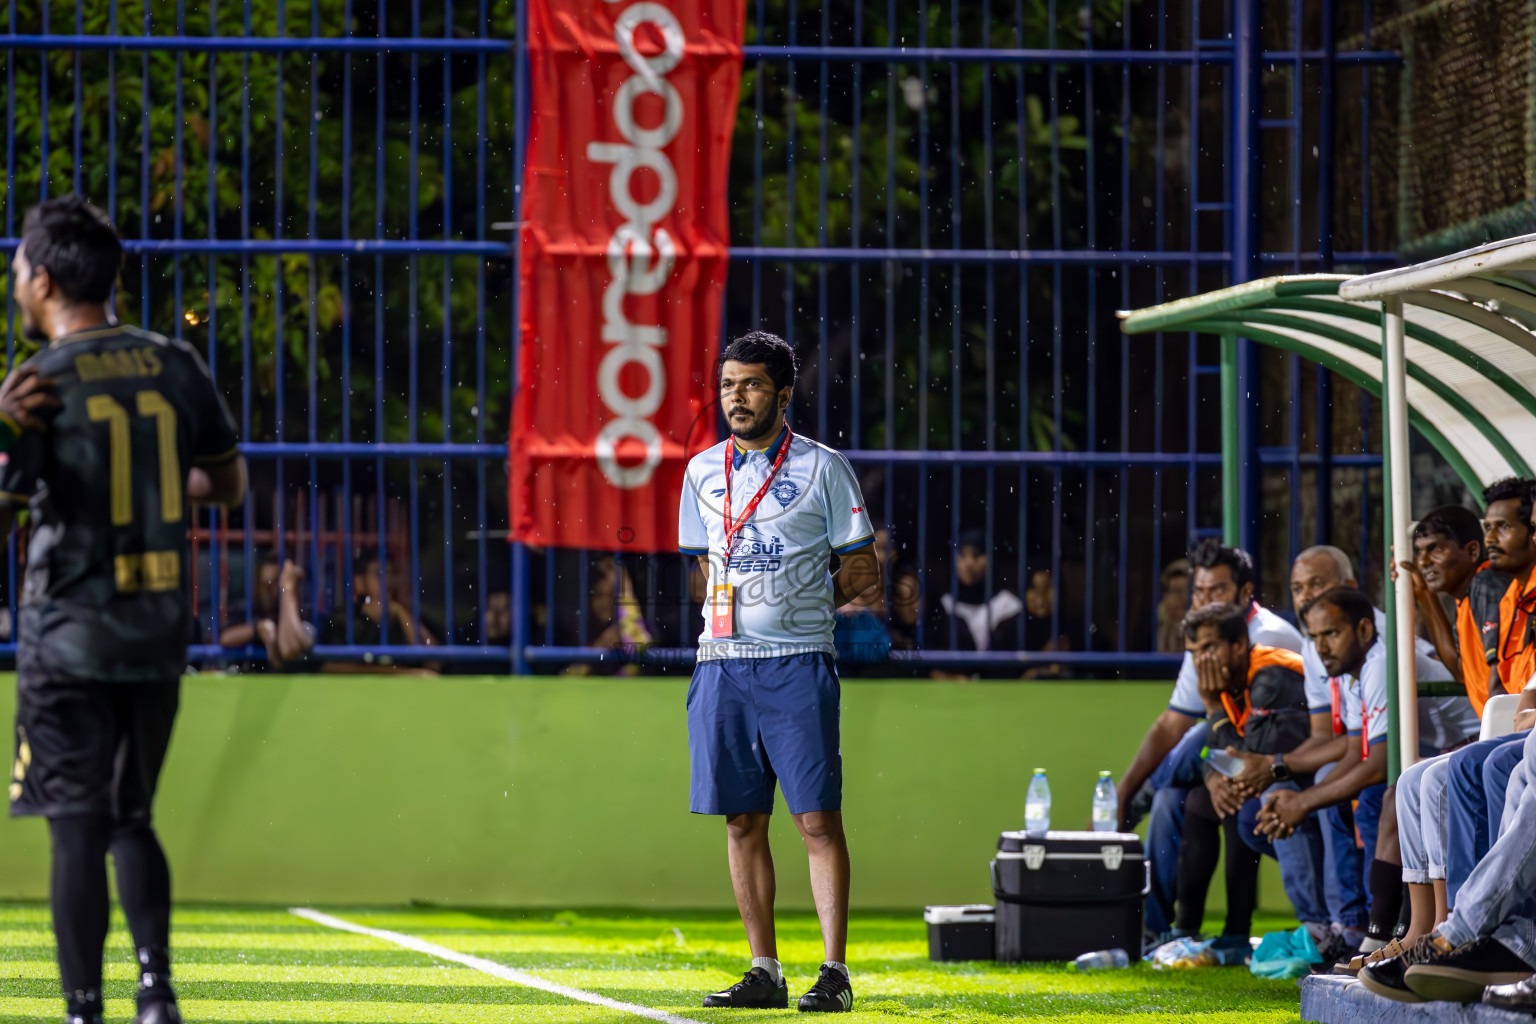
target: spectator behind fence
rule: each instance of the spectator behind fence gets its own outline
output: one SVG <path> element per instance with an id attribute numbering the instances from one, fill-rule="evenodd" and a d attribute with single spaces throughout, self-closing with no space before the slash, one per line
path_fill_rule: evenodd
<path id="1" fill-rule="evenodd" d="M 1154 940 L 1166 936 L 1172 925 L 1185 801 L 1192 788 L 1204 783 L 1199 751 L 1206 747 L 1205 709 L 1198 693 L 1198 681 L 1193 657 L 1186 651 L 1168 708 L 1152 724 L 1118 785 L 1121 826 L 1128 831 L 1145 811 L 1139 808 L 1149 805 L 1151 817 L 1146 834 L 1152 873 L 1145 924 Z M 1244 614 L 1250 642 L 1299 652 L 1302 642 L 1296 628 L 1254 601 L 1255 571 L 1250 554 L 1209 539 L 1199 544 L 1188 556 L 1193 567 L 1191 602 L 1194 609 L 1217 603 L 1235 604 Z"/>
<path id="2" fill-rule="evenodd" d="M 883 590 L 874 590 L 865 595 L 883 604 L 883 611 L 878 613 L 884 622 L 891 647 L 902 650 L 913 650 L 917 648 L 917 626 L 922 614 L 922 589 L 918 568 L 911 560 L 903 556 L 897 548 L 891 529 L 887 527 L 878 527 L 875 536 L 876 550 L 884 570 L 884 577 L 889 583 L 889 601 Z"/>
<path id="3" fill-rule="evenodd" d="M 958 585 L 954 591 L 941 596 L 932 631 L 926 638 L 926 648 L 984 652 L 994 650 L 1010 651 L 1017 649 L 1017 616 L 1025 609 L 1022 600 L 1010 590 L 1002 588 L 991 594 L 986 593 L 989 556 L 983 531 L 971 530 L 961 533 L 955 548 L 954 574 Z"/>
<path id="4" fill-rule="evenodd" d="M 460 675 L 504 674 L 508 671 L 511 653 L 511 599 L 505 558 L 499 560 L 493 559 L 487 563 L 486 587 L 469 618 L 454 631 L 454 643 L 465 646 L 507 648 L 503 656 L 494 661 L 455 659 L 445 661 L 443 667 L 445 673 Z"/>
<path id="5" fill-rule="evenodd" d="M 892 648 L 908 650 L 916 648 L 915 630 L 919 607 L 919 587 L 916 569 L 911 564 L 897 560 L 889 527 L 882 526 L 875 529 L 875 549 L 890 587 L 889 601 L 885 589 L 871 589 L 836 610 L 834 626 L 834 641 L 840 673 L 846 675 L 879 674 L 880 670 L 871 670 L 864 667 L 887 662 Z"/>
<path id="6" fill-rule="evenodd" d="M 643 655 L 653 639 L 635 592 L 632 579 L 626 567 L 609 555 L 603 555 L 594 562 L 589 577 L 589 596 L 587 626 L 591 637 L 588 645 L 605 650 L 603 661 L 595 663 L 578 662 L 566 667 L 564 675 L 615 674 L 629 676 L 640 674 L 638 658 Z"/>
<path id="7" fill-rule="evenodd" d="M 403 575 L 394 561 L 387 563 L 384 587 L 380 587 L 380 555 L 377 549 L 368 549 L 354 560 L 352 585 L 353 599 L 351 614 L 354 645 L 434 646 L 439 644 L 438 633 L 424 621 L 418 623 L 413 615 Z M 335 660 L 326 663 L 324 671 L 336 673 L 360 673 L 435 675 L 435 667 L 416 667 L 402 664 L 390 656 L 376 658 L 369 655 L 358 661 Z M 327 619 L 321 631 L 322 641 L 327 646 L 347 645 L 347 609 L 338 607 Z M 384 614 L 386 592 L 388 619 Z"/>
<path id="8" fill-rule="evenodd" d="M 1052 637 L 1052 619 L 1056 609 L 1057 597 L 1051 569 L 1039 569 L 1030 574 L 1030 582 L 1023 595 L 1025 613 L 1024 634 L 1024 646 L 1027 651 L 1045 651 L 1071 648 L 1060 646 L 1065 637 Z"/>
<path id="9" fill-rule="evenodd" d="M 476 607 L 470 609 L 471 615 L 455 632 L 455 642 L 462 645 L 503 647 L 511 643 L 511 599 L 509 581 L 509 570 L 505 557 L 490 559 L 485 567 L 486 587 Z"/>
<path id="10" fill-rule="evenodd" d="M 1210 745 L 1272 756 L 1293 749 L 1307 738 L 1309 729 L 1301 657 L 1294 652 L 1251 642 L 1244 613 L 1232 603 L 1208 604 L 1188 614 L 1183 624 L 1187 650 L 1196 665 L 1198 695 L 1207 716 Z M 1249 935 L 1256 898 L 1260 854 L 1239 837 L 1237 810 L 1243 799 L 1228 779 L 1203 762 L 1203 786 L 1193 787 L 1186 801 L 1183 840 L 1177 863 L 1177 913 L 1171 941 L 1196 939 L 1204 917 L 1206 898 L 1225 836 L 1226 921 L 1221 934 L 1207 947 L 1190 949 L 1178 959 L 1202 966 L 1241 964 L 1251 955 Z M 1313 915 L 1324 913 L 1319 900 Z"/>
<path id="11" fill-rule="evenodd" d="M 294 670 L 302 664 L 315 644 L 315 628 L 302 616 L 300 600 L 304 573 L 291 559 L 280 562 L 275 553 L 268 552 L 261 558 L 253 590 L 254 607 L 249 621 L 229 625 L 220 630 L 219 641 L 224 648 L 238 649 L 261 644 L 267 656 L 264 662 L 248 659 L 238 663 L 241 671 L 259 670 L 262 666 L 273 671 Z"/>
<path id="12" fill-rule="evenodd" d="M 1189 608 L 1192 570 L 1188 558 L 1181 558 L 1169 564 L 1162 572 L 1160 578 L 1162 595 L 1157 608 L 1158 628 L 1157 650 L 1161 653 L 1179 653 L 1185 650 L 1182 621 Z"/>

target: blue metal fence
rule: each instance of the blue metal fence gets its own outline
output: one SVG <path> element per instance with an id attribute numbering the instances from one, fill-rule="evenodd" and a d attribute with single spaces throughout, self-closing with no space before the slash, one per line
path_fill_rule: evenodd
<path id="1" fill-rule="evenodd" d="M 806 366 L 792 413 L 798 428 L 848 452 L 891 539 L 891 576 L 916 580 L 915 621 L 891 625 L 900 664 L 946 669 L 1142 671 L 1171 663 L 1156 647 L 1161 570 L 1220 522 L 1214 342 L 1190 336 L 1132 343 L 1118 334 L 1112 312 L 1279 270 L 1381 264 L 1391 253 L 1371 214 L 1371 99 L 1391 87 L 1397 55 L 1366 50 L 1371 10 L 1327 1 L 985 0 L 968 3 L 752 0 L 731 188 L 734 230 L 726 331 L 774 328 L 799 346 Z M 97 198 L 130 237 L 124 314 L 201 345 L 237 416 L 255 480 L 246 508 L 198 520 L 204 658 L 259 659 L 259 652 L 222 650 L 219 630 L 261 608 L 259 562 L 296 557 L 324 658 L 412 658 L 495 667 L 625 661 L 642 646 L 651 662 L 686 662 L 697 620 L 697 584 L 679 557 L 531 551 L 505 545 L 505 436 L 514 362 L 515 258 L 501 222 L 514 222 L 526 105 L 513 4 L 338 0 L 233 5 L 85 0 L 66 13 L 7 0 L 5 247 L 27 202 L 69 186 Z M 1245 347 L 1242 372 L 1251 395 L 1244 539 L 1262 558 L 1266 599 L 1283 606 L 1284 566 L 1299 545 L 1368 524 L 1376 458 L 1366 398 L 1295 361 L 1271 368 Z M 988 558 L 981 591 L 1014 590 L 1027 605 L 991 651 L 966 650 L 956 622 L 933 614 L 961 584 L 953 544 L 974 529 Z M 354 609 L 363 549 L 377 547 L 376 588 L 446 646 L 378 635 Z M 487 621 L 491 593 L 510 595 L 510 637 Z M 1341 162 L 1360 169 L 1361 189 L 1340 184 Z"/>

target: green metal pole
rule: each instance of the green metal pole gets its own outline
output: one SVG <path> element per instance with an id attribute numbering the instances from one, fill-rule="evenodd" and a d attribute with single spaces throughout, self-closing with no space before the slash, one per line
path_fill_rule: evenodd
<path id="1" fill-rule="evenodd" d="M 1241 534 L 1241 476 L 1239 438 L 1240 397 L 1238 393 L 1237 352 L 1238 345 L 1236 335 L 1224 332 L 1221 336 L 1221 433 L 1222 455 L 1222 530 L 1224 543 L 1230 546 L 1239 546 Z"/>

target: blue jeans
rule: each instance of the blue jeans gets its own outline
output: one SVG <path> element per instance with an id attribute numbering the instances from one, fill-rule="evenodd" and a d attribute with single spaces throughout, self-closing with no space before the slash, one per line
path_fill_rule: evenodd
<path id="1" fill-rule="evenodd" d="M 1490 800 L 1484 777 L 1484 766 L 1495 751 L 1506 744 L 1519 744 L 1529 733 L 1524 732 L 1468 745 L 1453 753 L 1447 771 L 1447 818 L 1446 867 L 1447 898 L 1451 906 L 1455 905 L 1457 894 L 1477 863 L 1488 851 L 1491 845 L 1489 812 Z M 1502 811 L 1504 790 L 1500 787 L 1498 808 Z"/>
<path id="2" fill-rule="evenodd" d="M 1437 928 L 1440 935 L 1458 946 L 1490 935 L 1536 969 L 1536 861 L 1536 844 L 1529 838 L 1536 833 L 1536 790 L 1528 786 L 1507 828 L 1465 879 L 1459 898 L 1447 921 Z M 1529 733 L 1519 743 L 1527 772 L 1536 771 L 1536 737 Z"/>
<path id="3" fill-rule="evenodd" d="M 1279 863 L 1285 892 L 1301 922 L 1326 926 L 1330 920 L 1325 887 L 1325 852 L 1320 825 L 1315 815 L 1309 815 L 1289 838 L 1275 841 L 1266 836 L 1255 834 L 1258 812 L 1266 795 L 1282 789 L 1299 790 L 1299 785 L 1293 781 L 1273 784 L 1262 796 L 1245 801 L 1238 815 L 1238 831 L 1247 846 L 1258 853 L 1272 857 Z"/>
<path id="4" fill-rule="evenodd" d="M 1412 884 L 1427 884 L 1445 878 L 1445 780 L 1451 755 L 1444 754 L 1421 760 L 1403 771 L 1397 781 L 1395 800 L 1397 810 L 1403 881 Z"/>
<path id="5" fill-rule="evenodd" d="M 1507 743 L 1497 749 L 1486 759 L 1483 769 L 1484 788 L 1487 799 L 1490 843 L 1497 841 L 1501 833 L 1501 823 L 1503 819 L 1507 793 L 1513 773 L 1524 759 L 1524 745 L 1520 743 Z"/>
<path id="6" fill-rule="evenodd" d="M 1361 852 L 1356 843 L 1355 816 L 1347 802 L 1324 808 L 1318 814 L 1325 854 L 1324 890 L 1331 921 L 1349 930 L 1364 930 L 1368 924 L 1368 905 Z M 1369 850 L 1374 854 L 1376 824 L 1379 820 L 1383 787 L 1367 787 L 1361 794 L 1361 836 L 1368 834 L 1364 822 L 1369 819 Z M 1314 778 L 1319 784 L 1333 771 L 1338 769 L 1339 761 L 1320 768 Z M 1377 790 L 1373 815 L 1366 796 L 1372 789 Z"/>
<path id="7" fill-rule="evenodd" d="M 1204 721 L 1191 727 L 1153 772 L 1149 782 L 1155 791 L 1147 829 L 1147 855 L 1150 859 L 1151 886 L 1145 909 L 1145 926 L 1148 931 L 1160 935 L 1170 930 L 1174 919 L 1178 862 L 1182 841 L 1185 799 L 1193 786 L 1204 784 L 1200 753 L 1207 743 L 1208 729 Z"/>
<path id="8" fill-rule="evenodd" d="M 1381 783 L 1363 788 L 1355 799 L 1354 818 L 1360 842 L 1363 846 L 1362 855 L 1362 862 L 1367 868 L 1374 858 L 1387 784 Z M 1367 896 L 1368 907 L 1370 896 L 1368 886 L 1364 886 Z"/>

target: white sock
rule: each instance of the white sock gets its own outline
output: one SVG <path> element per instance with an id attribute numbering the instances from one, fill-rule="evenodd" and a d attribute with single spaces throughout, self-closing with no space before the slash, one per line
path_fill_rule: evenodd
<path id="1" fill-rule="evenodd" d="M 1387 943 L 1379 939 L 1367 936 L 1360 945 L 1358 952 L 1362 954 L 1368 954 L 1385 947 Z"/>
<path id="2" fill-rule="evenodd" d="M 777 959 L 769 957 L 755 957 L 752 961 L 752 968 L 763 968 L 770 976 L 775 985 L 779 984 L 783 977 L 782 966 Z"/>
<path id="3" fill-rule="evenodd" d="M 825 961 L 823 966 L 831 967 L 841 972 L 846 978 L 851 980 L 851 974 L 847 965 L 843 963 L 832 961 Z"/>

